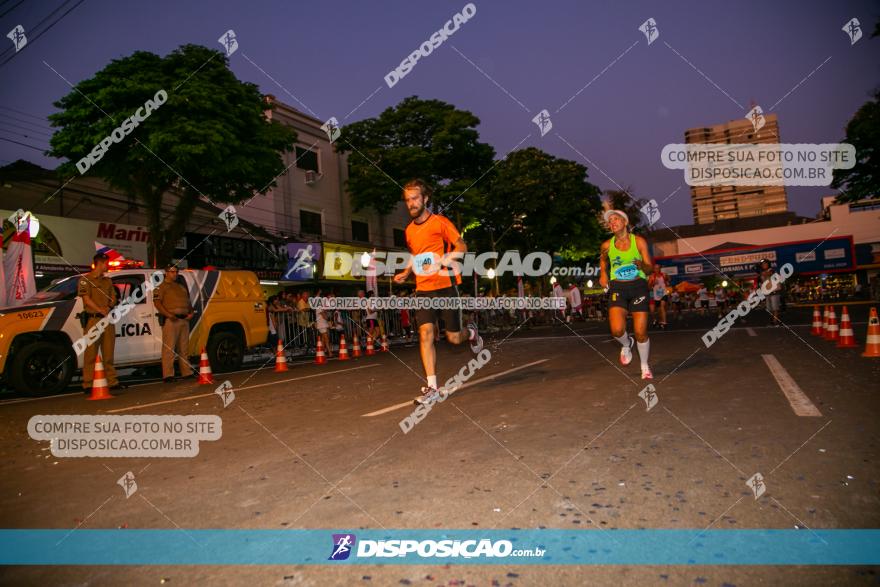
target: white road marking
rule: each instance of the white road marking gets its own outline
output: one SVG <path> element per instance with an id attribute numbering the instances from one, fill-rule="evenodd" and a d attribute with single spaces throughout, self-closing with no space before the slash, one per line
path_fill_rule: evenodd
<path id="1" fill-rule="evenodd" d="M 73 390 L 58 394 L 31 398 L 17 398 L 0 401 L 0 406 L 21 403 L 44 400 L 61 397 L 81 397 L 85 394 L 79 390 Z M 162 382 L 162 378 L 153 378 L 151 379 L 139 379 L 123 381 L 129 389 Z M 234 371 L 226 372 L 222 375 L 228 375 L 253 371 L 262 369 L 266 367 L 255 367 Z"/>
<path id="2" fill-rule="evenodd" d="M 527 337 L 512 337 L 506 340 L 505 344 L 521 342 L 535 342 L 557 340 L 577 338 L 573 333 L 566 335 L 535 336 Z M 668 335 L 684 333 L 705 333 L 707 329 L 673 329 L 671 330 L 650 330 L 649 333 L 651 337 L 662 335 Z M 606 337 L 609 335 L 605 332 L 597 333 L 582 334 L 583 331 L 576 331 L 579 337 L 586 338 Z M 801 327 L 810 328 L 812 324 L 787 324 L 791 328 Z M 757 326 L 752 329 L 770 329 L 770 326 Z M 608 342 L 615 339 L 608 339 L 600 342 Z M 738 326 L 734 328 L 738 330 L 744 328 Z M 852 322 L 853 326 L 858 323 Z M 491 345 L 491 340 L 487 344 Z M 866 322 L 861 324 L 867 324 Z"/>
<path id="3" fill-rule="evenodd" d="M 758 336 L 757 335 L 753 328 L 750 327 L 746 327 L 746 330 L 749 336 L 754 337 Z"/>
<path id="4" fill-rule="evenodd" d="M 332 374 L 345 372 L 368 368 L 377 367 L 378 363 L 372 364 L 314 374 L 247 386 L 238 388 L 234 387 L 231 389 L 237 393 L 241 391 L 274 385 L 324 376 Z M 107 411 L 108 414 L 130 411 L 161 405 L 194 399 L 208 397 L 215 395 L 213 391 L 209 393 L 199 394 L 178 398 L 112 410 Z"/>
<path id="5" fill-rule="evenodd" d="M 530 363 L 519 366 L 497 373 L 472 381 L 465 383 L 459 387 L 456 391 L 457 392 L 467 387 L 473 386 L 483 382 L 492 380 L 503 376 L 551 360 L 549 359 L 541 359 Z M 372 412 L 362 415 L 362 417 L 373 417 L 401 409 L 407 407 L 413 407 L 413 400 L 397 404 Z"/>
<path id="6" fill-rule="evenodd" d="M 794 412 L 797 416 L 808 417 L 821 417 L 822 415 L 818 409 L 809 399 L 789 374 L 772 354 L 762 354 L 762 357 L 770 370 L 781 390 L 790 404 Z"/>

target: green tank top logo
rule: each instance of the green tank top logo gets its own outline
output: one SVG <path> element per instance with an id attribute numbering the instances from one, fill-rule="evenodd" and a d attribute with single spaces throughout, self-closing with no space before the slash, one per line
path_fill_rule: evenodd
<path id="1" fill-rule="evenodd" d="M 609 259 L 611 271 L 611 280 L 617 280 L 628 281 L 646 277 L 643 271 L 638 268 L 634 263 L 636 259 L 641 260 L 642 258 L 637 248 L 636 243 L 635 235 L 630 234 L 630 247 L 625 251 L 619 250 L 615 245 L 615 238 L 612 237 L 609 248 Z"/>

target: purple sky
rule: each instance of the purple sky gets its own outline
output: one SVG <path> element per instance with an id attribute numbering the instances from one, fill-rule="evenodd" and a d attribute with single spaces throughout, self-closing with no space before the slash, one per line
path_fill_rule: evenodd
<path id="1" fill-rule="evenodd" d="M 659 155 L 664 144 L 682 142 L 685 128 L 720 123 L 743 116 L 754 99 L 765 111 L 791 91 L 776 107 L 783 142 L 836 142 L 843 138 L 845 124 L 880 82 L 880 39 L 869 39 L 880 12 L 880 4 L 866 0 L 815 3 L 785 2 L 618 3 L 557 2 L 544 4 L 523 1 L 475 2 L 477 14 L 390 90 L 382 78 L 465 5 L 464 1 L 379 3 L 347 2 L 184 2 L 164 0 L 148 3 L 87 0 L 0 69 L 0 137 L 46 148 L 49 137 L 20 128 L 46 133 L 53 103 L 70 88 L 43 60 L 73 84 L 91 75 L 112 59 L 143 49 L 164 55 L 185 42 L 220 48 L 217 39 L 228 29 L 235 29 L 240 45 L 229 61 L 236 76 L 323 120 L 335 115 L 343 124 L 371 116 L 411 95 L 444 100 L 479 116 L 481 138 L 494 146 L 500 158 L 516 147 L 534 146 L 587 165 L 591 181 L 604 189 L 632 185 L 637 196 L 662 200 L 681 185 L 681 189 L 660 207 L 664 223 L 691 224 L 690 194 L 680 172 L 663 168 Z M 63 1 L 25 3 L 0 19 L 3 34 L 19 23 L 29 31 Z M 828 188 L 789 188 L 789 206 L 801 215 L 814 216 L 821 196 L 835 192 Z M 22 158 L 53 168 L 57 163 L 38 151 L 0 140 L 0 165 Z M 861 21 L 865 36 L 853 46 L 840 28 L 854 16 Z M 550 112 L 554 129 L 543 138 L 531 120 L 543 108 Z M 649 17 L 655 18 L 661 35 L 650 46 L 637 27 Z M 560 107 L 586 85 L 590 85 L 560 111 Z M 18 1 L 9 0 L 0 9 L 1 14 Z M 375 91 L 345 122 L 344 118 Z"/>

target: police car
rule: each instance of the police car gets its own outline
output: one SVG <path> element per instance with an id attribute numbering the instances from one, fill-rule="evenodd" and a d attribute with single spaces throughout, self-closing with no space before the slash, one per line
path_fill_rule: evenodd
<path id="1" fill-rule="evenodd" d="M 0 309 L 0 381 L 21 393 L 35 395 L 58 392 L 66 388 L 77 370 L 83 367 L 83 327 L 78 316 L 83 310 L 83 301 L 76 293 L 80 275 L 59 279 L 21 306 Z M 223 271 L 181 270 L 178 279 L 187 288 L 194 310 L 190 325 L 189 356 L 197 356 L 205 347 L 213 372 L 234 371 L 241 366 L 246 349 L 267 342 L 266 300 L 257 276 L 251 271 Z M 154 277 L 155 269 L 112 269 L 107 274 L 116 288 L 120 302 L 128 307 L 117 313 L 115 353 L 114 363 L 117 368 L 132 367 L 160 363 L 162 345 L 159 321 L 150 290 L 163 279 L 162 272 Z"/>

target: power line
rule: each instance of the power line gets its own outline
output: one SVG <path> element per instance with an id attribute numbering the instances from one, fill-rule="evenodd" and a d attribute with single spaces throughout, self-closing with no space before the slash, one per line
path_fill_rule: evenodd
<path id="1" fill-rule="evenodd" d="M 44 153 L 46 149 L 35 147 L 35 146 L 10 139 L 0 136 L 0 140 L 1 140 L 20 145 L 36 150 L 42 153 Z"/>
<path id="2" fill-rule="evenodd" d="M 21 124 L 31 125 L 35 130 L 48 131 L 53 134 L 55 131 L 53 128 L 46 125 L 42 125 L 42 126 L 37 123 L 15 117 L 9 114 L 0 111 L 0 117 L 9 119 Z"/>
<path id="3" fill-rule="evenodd" d="M 28 40 L 28 44 L 25 48 L 51 29 L 72 11 L 86 0 L 78 0 L 78 2 L 52 22 L 45 28 Z M 64 3 L 51 13 L 39 23 L 31 30 L 36 30 L 44 22 L 50 18 L 64 7 L 71 0 L 65 0 Z M 0 64 L 1 67 L 13 59 L 20 51 L 16 51 Z M 13 47 L 7 50 L 7 51 L 15 49 Z M 1 58 L 6 52 L 0 54 Z"/>
<path id="4" fill-rule="evenodd" d="M 26 33 L 34 33 L 39 27 L 53 16 L 63 8 L 71 0 L 63 0 L 62 4 L 60 5 L 35 25 L 25 30 Z M 9 47 L 0 53 L 0 57 L 4 56 L 10 51 L 15 50 L 15 46 Z M 32 39 L 28 39 L 28 43 L 34 39 L 30 38 Z M 15 51 L 16 55 L 19 51 Z"/>
<path id="5" fill-rule="evenodd" d="M 39 116 L 9 107 L 0 105 L 0 109 L 3 109 L 11 111 L 21 115 L 27 116 L 44 122 L 48 120 L 46 116 Z"/>
<path id="6" fill-rule="evenodd" d="M 0 119 L 0 124 L 6 125 L 17 128 L 23 130 L 31 132 L 37 135 L 41 135 L 50 138 L 52 135 L 38 131 L 22 126 L 11 123 Z"/>
<path id="7" fill-rule="evenodd" d="M 28 139 L 32 139 L 36 142 L 42 140 L 38 137 L 35 137 L 21 133 L 0 128 L 0 132 L 6 133 Z M 49 150 L 50 146 L 45 146 L 44 149 Z"/>
<path id="8" fill-rule="evenodd" d="M 19 2 L 1 14 L 0 13 L 0 18 L 2 18 L 14 10 L 20 5 L 24 2 L 24 0 L 20 0 Z M 4 4 L 6 3 L 5 1 Z"/>

